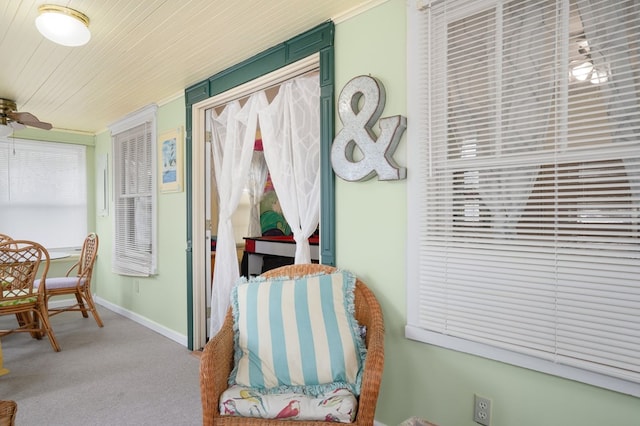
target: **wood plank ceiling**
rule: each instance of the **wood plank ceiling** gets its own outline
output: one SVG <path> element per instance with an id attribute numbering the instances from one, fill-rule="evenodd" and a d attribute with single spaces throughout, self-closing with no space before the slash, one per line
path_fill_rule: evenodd
<path id="1" fill-rule="evenodd" d="M 330 19 L 339 22 L 387 0 L 269 0 L 265 1 L 229 0 L 3 0 L 0 4 L 0 97 L 15 100 L 19 111 L 27 111 L 54 125 L 54 129 L 78 131 L 93 134 L 105 130 L 107 126 L 125 115 L 153 102 L 161 102 L 183 93 L 185 88 L 258 53 Z M 41 36 L 34 25 L 40 4 L 57 4 L 79 10 L 90 18 L 91 41 L 81 48 L 59 46 Z"/>

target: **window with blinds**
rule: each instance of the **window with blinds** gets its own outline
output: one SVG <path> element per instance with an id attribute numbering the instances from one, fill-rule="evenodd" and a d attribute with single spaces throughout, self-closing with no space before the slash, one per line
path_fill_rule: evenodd
<path id="1" fill-rule="evenodd" d="M 148 276 L 156 273 L 156 183 L 155 118 L 156 108 L 152 107 L 136 114 L 111 127 L 113 148 L 114 178 L 114 230 L 112 268 L 115 273 L 134 276 Z"/>
<path id="2" fill-rule="evenodd" d="M 80 247 L 87 233 L 87 192 L 86 147 L 81 145 L 9 138 L 0 140 L 0 233 L 6 234 L 15 239 L 25 239 L 39 242 L 48 249 Z"/>
<path id="3" fill-rule="evenodd" d="M 408 12 L 408 160 L 409 235 L 407 287 L 408 312 L 407 337 L 640 396 L 640 51 L 640 3 L 632 1 L 594 0 L 477 1 L 449 0 L 413 3 Z"/>

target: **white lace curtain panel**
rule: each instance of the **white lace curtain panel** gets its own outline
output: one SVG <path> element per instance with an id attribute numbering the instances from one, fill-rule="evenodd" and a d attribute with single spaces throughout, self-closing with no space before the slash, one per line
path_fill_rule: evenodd
<path id="1" fill-rule="evenodd" d="M 310 263 L 310 248 L 308 240 L 318 226 L 320 202 L 320 133 L 319 100 L 320 91 L 317 77 L 302 77 L 286 82 L 281 86 L 278 94 L 268 107 L 260 111 L 259 116 L 265 156 L 273 184 L 285 217 L 292 230 L 296 243 L 295 264 Z"/>
<path id="2" fill-rule="evenodd" d="M 249 97 L 242 108 L 238 100 L 229 103 L 219 115 L 211 108 L 212 160 L 219 197 L 219 221 L 216 246 L 216 266 L 214 270 L 211 306 L 210 335 L 215 335 L 220 329 L 229 306 L 231 289 L 240 276 L 237 259 L 233 225 L 231 218 L 238 205 L 243 189 L 248 187 L 251 203 L 252 224 L 248 233 L 260 235 L 258 206 L 263 190 L 268 168 L 285 217 L 292 229 L 296 243 L 295 263 L 310 263 L 310 250 L 308 239 L 319 224 L 320 182 L 319 160 L 320 148 L 319 87 L 317 77 L 298 77 L 282 84 L 277 96 L 270 105 L 264 91 L 256 92 Z M 253 152 L 258 121 L 261 128 L 265 162 L 261 161 L 259 152 Z"/>
<path id="3" fill-rule="evenodd" d="M 266 183 L 268 172 L 268 168 L 265 160 L 263 151 L 256 150 L 253 154 L 251 162 L 247 184 L 247 189 L 249 197 L 250 207 L 250 216 L 247 236 L 252 237 L 256 237 L 261 236 L 260 211 L 260 202 Z"/>
<path id="4" fill-rule="evenodd" d="M 239 276 L 239 268 L 237 260 L 235 239 L 232 221 L 232 216 L 238 205 L 248 176 L 254 144 L 255 126 L 252 134 L 247 128 L 237 117 L 242 109 L 238 101 L 233 101 L 226 106 L 222 113 L 218 116 L 215 111 L 211 109 L 212 157 L 212 162 L 216 180 L 219 200 L 218 211 L 219 217 L 216 248 L 216 263 L 213 280 L 216 284 L 212 288 L 211 313 L 211 332 L 215 333 L 221 328 L 229 303 L 231 285 Z M 245 108 L 250 108 L 253 104 L 250 100 L 245 104 Z"/>

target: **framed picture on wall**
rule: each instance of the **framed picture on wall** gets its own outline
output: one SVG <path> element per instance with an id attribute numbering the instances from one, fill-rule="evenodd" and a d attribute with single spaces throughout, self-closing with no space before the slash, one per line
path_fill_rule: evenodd
<path id="1" fill-rule="evenodd" d="M 169 192 L 181 192 L 183 189 L 183 135 L 182 126 L 159 134 L 158 161 L 160 185 L 160 192 L 166 193 Z"/>

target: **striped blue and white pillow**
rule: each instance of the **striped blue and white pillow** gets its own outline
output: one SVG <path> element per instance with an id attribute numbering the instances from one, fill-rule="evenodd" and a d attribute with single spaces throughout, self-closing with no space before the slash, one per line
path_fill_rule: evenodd
<path id="1" fill-rule="evenodd" d="M 229 379 L 229 383 L 257 388 L 263 391 L 280 392 L 302 392 L 313 395 L 339 388 L 346 388 L 359 395 L 362 369 L 366 349 L 354 316 L 354 297 L 355 277 L 347 271 L 340 271 L 335 273 L 315 275 L 294 279 L 285 278 L 265 280 L 259 277 L 248 282 L 244 280 L 234 287 L 232 299 L 235 333 L 235 366 Z"/>

